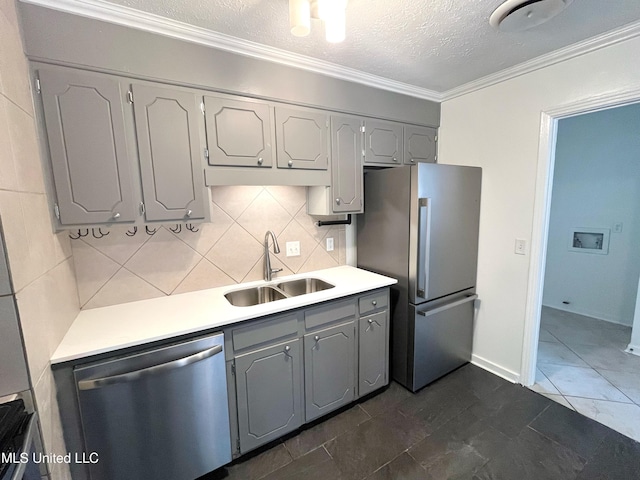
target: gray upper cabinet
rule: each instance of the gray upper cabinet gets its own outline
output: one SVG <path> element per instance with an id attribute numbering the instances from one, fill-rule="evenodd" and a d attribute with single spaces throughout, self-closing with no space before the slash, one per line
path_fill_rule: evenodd
<path id="1" fill-rule="evenodd" d="M 363 205 L 363 178 L 362 155 L 362 141 L 361 122 L 358 118 L 332 116 L 331 121 L 331 160 L 332 172 L 333 212 L 338 213 L 358 213 L 362 211 Z"/>
<path id="2" fill-rule="evenodd" d="M 203 115 L 200 110 L 199 99 L 194 93 L 178 89 L 164 88 L 144 84 L 134 84 L 133 89 L 135 120 L 146 219 L 150 221 L 175 220 L 196 220 L 205 218 L 205 195 L 203 165 L 204 146 L 202 140 Z"/>
<path id="3" fill-rule="evenodd" d="M 373 120 L 367 119 L 365 122 L 365 164 L 401 165 L 403 162 L 403 125 L 398 123 L 379 120 Z"/>
<path id="4" fill-rule="evenodd" d="M 303 422 L 302 387 L 302 358 L 299 338 L 290 341 L 237 356 L 235 360 L 239 439 L 241 453 L 244 453 L 281 436 L 299 427 Z"/>
<path id="5" fill-rule="evenodd" d="M 355 361 L 354 357 L 355 339 L 354 322 L 347 323 L 304 335 L 306 421 L 314 419 L 351 402 L 355 397 Z"/>
<path id="6" fill-rule="evenodd" d="M 233 99 L 226 97 L 220 97 L 204 96 L 206 116 L 206 128 L 209 153 L 208 165 L 217 166 L 271 167 L 273 159 L 271 116 L 269 105 L 258 101 L 246 99 Z"/>
<path id="7" fill-rule="evenodd" d="M 329 116 L 324 112 L 307 109 L 293 109 L 280 106 L 275 107 L 276 129 L 277 161 L 277 168 L 320 170 L 328 170 L 328 138 Z"/>
<path id="8" fill-rule="evenodd" d="M 359 355 L 358 368 L 359 372 L 358 377 L 359 380 L 358 391 L 359 396 L 363 396 L 380 388 L 388 383 L 388 347 L 389 343 L 388 338 L 388 312 L 387 310 L 365 317 L 359 318 Z"/>
<path id="9" fill-rule="evenodd" d="M 101 75 L 94 75 L 71 70 L 53 70 L 41 69 L 38 73 L 40 81 L 44 113 L 61 224 L 66 225 L 133 221 L 136 217 L 136 208 L 132 187 L 132 174 L 127 152 L 123 104 L 124 94 L 117 79 Z"/>
<path id="10" fill-rule="evenodd" d="M 413 164 L 419 162 L 436 163 L 437 147 L 437 130 L 433 128 L 406 125 L 404 128 L 404 164 Z"/>

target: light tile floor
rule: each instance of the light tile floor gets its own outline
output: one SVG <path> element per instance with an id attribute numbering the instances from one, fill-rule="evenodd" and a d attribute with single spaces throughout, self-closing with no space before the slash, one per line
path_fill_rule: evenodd
<path id="1" fill-rule="evenodd" d="M 640 357 L 624 352 L 630 340 L 631 328 L 543 306 L 542 312 L 536 383 L 531 389 L 559 403 L 599 422 L 640 442 Z"/>

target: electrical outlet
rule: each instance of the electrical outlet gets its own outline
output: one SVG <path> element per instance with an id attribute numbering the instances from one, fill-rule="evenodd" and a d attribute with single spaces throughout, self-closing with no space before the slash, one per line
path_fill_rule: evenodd
<path id="1" fill-rule="evenodd" d="M 516 239 L 515 242 L 515 254 L 520 255 L 525 255 L 526 253 L 526 240 L 524 239 Z"/>
<path id="2" fill-rule="evenodd" d="M 616 222 L 613 227 L 613 233 L 621 233 L 623 230 L 623 223 L 621 222 Z"/>
<path id="3" fill-rule="evenodd" d="M 330 237 L 331 238 L 326 238 L 326 251 L 333 251 L 334 249 L 334 238 Z"/>
<path id="4" fill-rule="evenodd" d="M 290 242 L 286 242 L 286 256 L 289 257 L 296 256 L 300 256 L 300 242 L 298 241 L 294 241 Z"/>

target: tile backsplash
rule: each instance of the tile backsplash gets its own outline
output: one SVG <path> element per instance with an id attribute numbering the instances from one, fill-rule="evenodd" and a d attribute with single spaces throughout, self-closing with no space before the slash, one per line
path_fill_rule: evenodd
<path id="1" fill-rule="evenodd" d="M 107 236 L 97 239 L 90 235 L 71 241 L 81 306 L 86 309 L 262 279 L 264 255 L 263 241 L 267 230 L 274 230 L 282 252 L 277 255 L 271 253 L 273 268 L 284 268 L 280 276 L 338 266 L 346 264 L 345 251 L 346 236 L 344 226 L 316 227 L 314 218 L 306 214 L 306 191 L 304 187 L 279 186 L 220 186 L 211 188 L 212 204 L 212 222 L 196 225 L 197 232 L 169 225 L 159 227 L 154 235 L 149 235 L 140 227 L 134 236 L 128 236 L 124 227 L 110 228 Z M 286 243 L 290 241 L 300 241 L 300 256 L 286 257 Z M 334 238 L 334 250 L 327 253 L 325 238 Z"/>

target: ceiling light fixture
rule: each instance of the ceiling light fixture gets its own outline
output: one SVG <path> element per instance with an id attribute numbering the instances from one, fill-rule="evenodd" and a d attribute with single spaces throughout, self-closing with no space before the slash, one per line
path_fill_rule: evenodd
<path id="1" fill-rule="evenodd" d="M 346 12 L 347 0 L 289 0 L 289 9 L 291 33 L 295 36 L 303 37 L 309 34 L 311 29 L 311 18 L 318 19 L 324 23 L 326 40 L 332 43 L 342 42 L 345 38 L 346 26 Z"/>
<path id="2" fill-rule="evenodd" d="M 544 23 L 557 15 L 574 1 L 572 0 L 507 0 L 494 11 L 490 18 L 490 24 L 496 29 L 503 32 L 513 32 L 526 30 Z"/>

